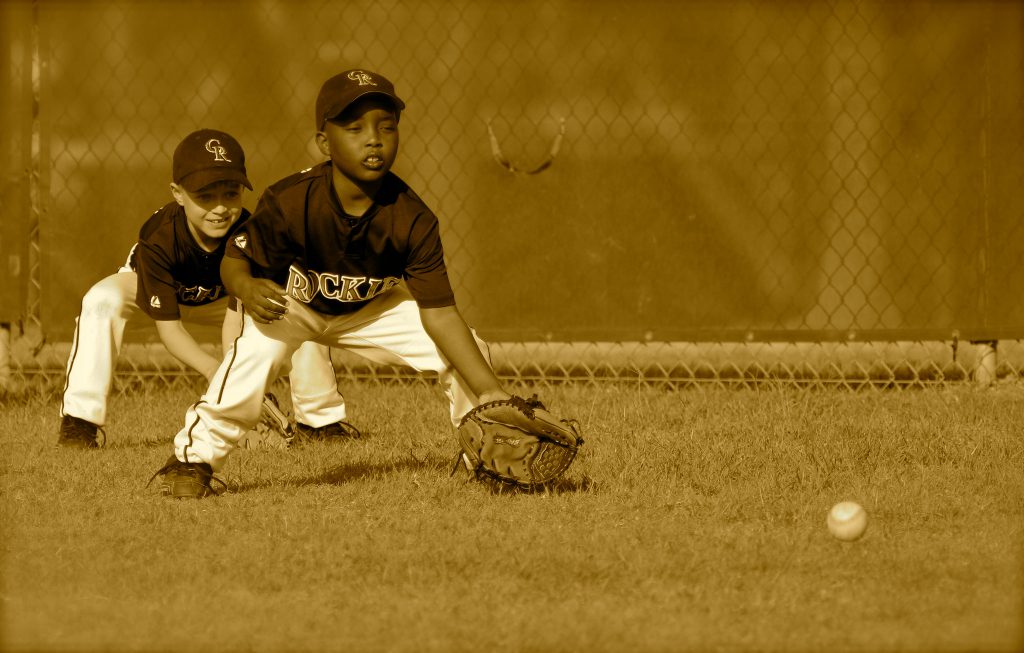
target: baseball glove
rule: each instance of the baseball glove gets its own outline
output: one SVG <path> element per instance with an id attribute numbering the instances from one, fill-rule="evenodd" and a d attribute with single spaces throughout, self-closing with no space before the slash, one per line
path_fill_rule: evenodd
<path id="1" fill-rule="evenodd" d="M 564 473 L 573 461 L 583 441 L 576 421 L 559 419 L 552 415 L 535 396 L 527 399 L 515 396 L 509 399 L 481 404 L 463 417 L 457 430 L 458 439 L 462 450 L 457 456 L 452 475 L 461 462 L 476 479 L 495 489 L 516 488 L 530 491 L 545 487 Z"/>
<path id="2" fill-rule="evenodd" d="M 282 410 L 275 395 L 271 393 L 265 393 L 259 421 L 256 427 L 244 435 L 238 446 L 245 449 L 268 448 L 274 448 L 283 449 L 289 446 L 293 437 L 293 430 L 289 418 Z"/>

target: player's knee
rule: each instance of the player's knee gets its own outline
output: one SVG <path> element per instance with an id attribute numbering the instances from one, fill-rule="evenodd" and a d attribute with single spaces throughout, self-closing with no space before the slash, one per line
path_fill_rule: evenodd
<path id="1" fill-rule="evenodd" d="M 93 317 L 115 317 L 120 315 L 126 299 L 118 286 L 100 283 L 93 286 L 85 295 L 82 302 L 82 315 Z"/>

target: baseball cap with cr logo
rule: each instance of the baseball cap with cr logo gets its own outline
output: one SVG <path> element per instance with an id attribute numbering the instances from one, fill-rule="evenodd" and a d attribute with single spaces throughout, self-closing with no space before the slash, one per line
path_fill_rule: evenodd
<path id="1" fill-rule="evenodd" d="M 337 117 L 353 102 L 365 95 L 376 94 L 386 96 L 394 103 L 396 112 L 400 112 L 406 105 L 396 94 L 392 82 L 377 73 L 361 69 L 355 69 L 342 72 L 326 80 L 320 89 L 316 102 L 316 128 L 322 130 L 326 121 Z"/>
<path id="2" fill-rule="evenodd" d="M 212 129 L 201 129 L 186 136 L 176 148 L 173 156 L 172 169 L 172 180 L 190 192 L 194 192 L 213 183 L 221 181 L 236 181 L 252 191 L 252 186 L 247 177 L 244 152 L 241 146 L 235 138 L 225 132 Z"/>

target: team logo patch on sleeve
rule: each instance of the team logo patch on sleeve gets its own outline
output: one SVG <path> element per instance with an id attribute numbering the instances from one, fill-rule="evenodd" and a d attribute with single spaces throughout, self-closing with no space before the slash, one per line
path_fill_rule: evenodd
<path id="1" fill-rule="evenodd" d="M 161 308 L 161 302 L 158 296 L 152 295 L 149 301 L 150 306 L 154 308 Z"/>
<path id="2" fill-rule="evenodd" d="M 234 243 L 237 247 L 241 249 L 245 249 L 247 245 L 247 239 L 245 234 L 240 234 L 234 238 Z"/>

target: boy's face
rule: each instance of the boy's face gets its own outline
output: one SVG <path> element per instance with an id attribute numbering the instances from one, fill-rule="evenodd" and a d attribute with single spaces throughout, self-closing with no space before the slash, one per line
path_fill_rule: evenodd
<path id="1" fill-rule="evenodd" d="M 239 183 L 231 181 L 219 181 L 194 191 L 189 191 L 177 184 L 171 183 L 172 194 L 177 202 L 184 207 L 190 231 L 201 245 L 214 246 L 226 236 L 231 227 L 241 215 L 243 196 L 243 186 Z"/>
<path id="2" fill-rule="evenodd" d="M 358 185 L 380 181 L 391 168 L 397 155 L 399 144 L 398 117 L 391 102 L 386 98 L 370 95 L 354 102 L 339 116 L 326 122 L 323 131 L 317 133 L 317 143 L 322 153 L 330 158 L 334 167 L 343 175 Z"/>

